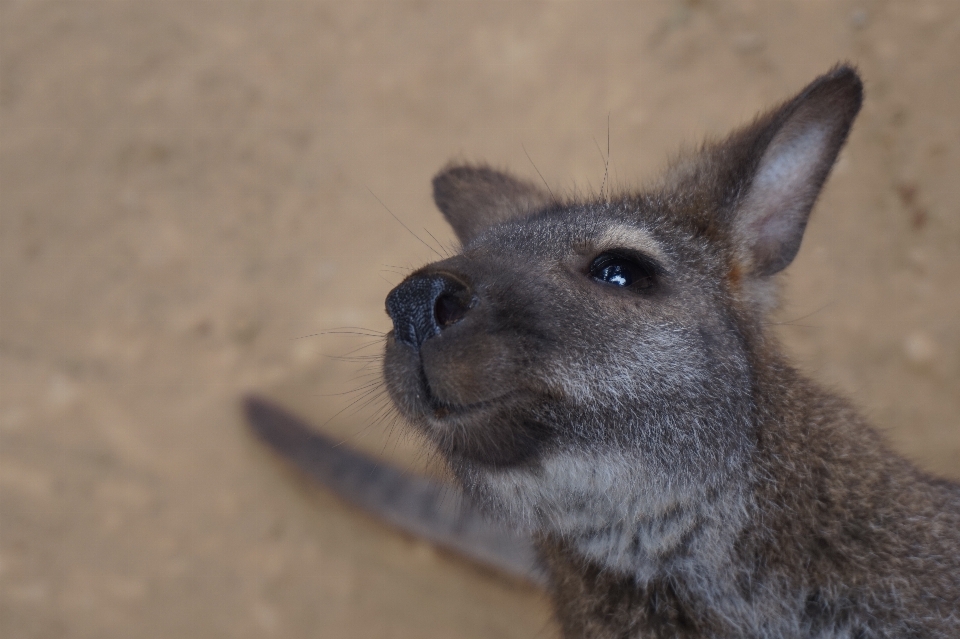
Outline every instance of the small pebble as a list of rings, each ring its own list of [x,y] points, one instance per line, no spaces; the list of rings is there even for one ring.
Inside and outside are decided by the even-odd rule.
[[[849,20],[851,27],[858,30],[867,26],[869,16],[866,10],[861,8],[852,11],[850,15]]]
[[[930,336],[920,331],[909,334],[905,339],[903,345],[905,357],[913,364],[918,365],[927,365],[933,362],[936,355],[936,344]]]

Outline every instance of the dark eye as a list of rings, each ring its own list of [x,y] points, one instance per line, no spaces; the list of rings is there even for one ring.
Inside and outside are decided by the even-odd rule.
[[[637,290],[646,290],[655,284],[656,270],[653,265],[640,260],[611,253],[606,253],[597,257],[590,266],[589,274],[592,279],[617,286]]]

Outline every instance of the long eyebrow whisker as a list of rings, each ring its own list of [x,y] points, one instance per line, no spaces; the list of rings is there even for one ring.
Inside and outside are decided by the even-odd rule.
[[[426,242],[410,229],[399,217],[395,215],[375,193],[367,186],[367,190],[396,221],[415,238],[435,254],[442,259],[444,256]]]

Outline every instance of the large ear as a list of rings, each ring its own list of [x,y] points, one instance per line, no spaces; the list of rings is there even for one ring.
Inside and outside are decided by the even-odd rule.
[[[552,196],[530,183],[484,166],[453,165],[443,169],[433,180],[433,196],[436,204],[463,245],[484,230],[496,224],[546,208],[552,201]]]
[[[849,132],[862,103],[862,82],[854,69],[848,66],[840,66],[816,79],[795,97],[759,119],[752,125],[734,134],[720,146],[721,156],[742,166],[734,170],[737,194],[732,219],[732,230],[742,264],[747,272],[760,276],[773,275],[789,265],[798,252],[810,212]]]

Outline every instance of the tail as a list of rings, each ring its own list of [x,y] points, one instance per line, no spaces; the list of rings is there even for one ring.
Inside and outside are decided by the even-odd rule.
[[[538,563],[531,538],[505,529],[485,519],[478,509],[455,487],[400,470],[334,441],[313,430],[298,418],[265,400],[248,395],[243,401],[244,412],[254,434],[277,454],[311,479],[333,491],[342,499],[394,527],[483,566],[541,586],[545,584],[545,577]]]

